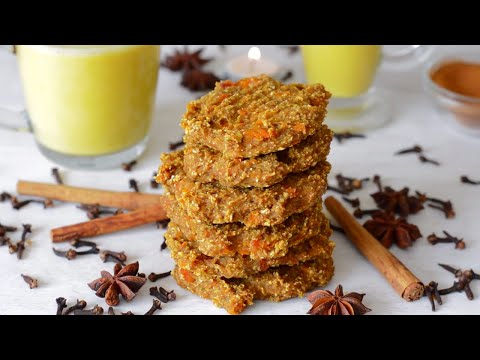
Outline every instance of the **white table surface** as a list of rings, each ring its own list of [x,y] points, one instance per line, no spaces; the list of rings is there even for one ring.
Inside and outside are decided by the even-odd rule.
[[[467,174],[476,179],[480,178],[479,160],[480,138],[471,138],[452,132],[438,122],[426,95],[421,90],[419,68],[406,72],[393,73],[382,68],[377,79],[378,87],[388,93],[395,117],[388,127],[369,133],[366,140],[352,140],[340,145],[334,140],[329,160],[333,166],[330,178],[340,172],[349,176],[370,176],[376,173],[383,175],[384,184],[397,188],[405,186],[425,192],[435,197],[452,199],[457,217],[447,221],[440,212],[428,209],[410,219],[419,226],[424,236],[406,251],[393,247],[392,251],[425,283],[435,279],[442,288],[452,286],[454,276],[440,268],[436,263],[444,263],[480,272],[480,225],[478,220],[480,212],[480,187],[462,185],[459,180],[460,174]],[[29,223],[33,224],[32,244],[26,250],[22,261],[9,254],[7,248],[0,248],[1,279],[0,284],[0,314],[54,314],[56,310],[55,298],[63,296],[72,304],[77,298],[86,300],[91,307],[97,303],[107,309],[104,299],[97,298],[86,284],[99,277],[102,269],[112,270],[113,263],[103,264],[97,255],[80,257],[70,262],[53,254],[49,233],[50,228],[85,221],[86,215],[71,204],[61,204],[52,209],[45,210],[34,204],[15,212],[7,202],[0,205],[0,223],[18,225]],[[199,95],[179,87],[179,74],[161,70],[157,98],[156,115],[148,149],[132,173],[116,170],[92,172],[62,169],[65,183],[70,185],[128,191],[128,178],[133,177],[139,180],[141,188],[149,191],[148,179],[159,164],[159,154],[167,150],[169,142],[179,140],[183,132],[178,124],[187,102]],[[335,233],[335,276],[326,288],[332,290],[341,283],[346,291],[366,292],[364,303],[373,310],[370,314],[432,314],[427,298],[410,304],[401,300],[373,266],[341,235]],[[32,135],[0,129],[0,190],[14,193],[17,179],[52,182],[50,170],[55,165],[44,158],[36,149]],[[141,273],[164,272],[174,268],[168,251],[158,251],[164,234],[153,225],[143,227],[94,239],[101,248],[127,252],[130,262],[139,260]],[[177,301],[166,304],[160,314],[226,314],[224,310],[180,288],[171,277],[155,283],[178,293]],[[0,53],[0,105],[22,110],[23,102],[15,59],[11,54]],[[480,314],[480,280],[471,285],[476,298],[470,302],[463,293],[444,296],[444,303],[435,314]],[[307,299],[293,299],[279,303],[258,301],[243,314],[305,314],[309,308]],[[272,46],[261,49],[294,70],[296,82],[304,80],[300,53],[289,57],[285,51]],[[468,248],[462,251],[454,250],[451,244],[432,246],[425,239],[432,232],[440,234],[443,229],[464,238]],[[131,303],[121,302],[117,312],[130,310],[136,314],[142,314],[150,308],[153,299],[148,294],[151,283],[147,283]],[[440,167],[420,163],[414,156],[393,157],[396,150],[419,143],[425,148],[428,156],[442,162]],[[374,205],[369,196],[376,188],[371,184],[358,194],[365,209]],[[227,55],[219,53],[217,47],[211,45],[206,53],[223,59],[236,51],[246,51],[244,47],[229,47]],[[39,288],[30,290],[20,276],[23,272],[39,279]],[[163,55],[171,52],[172,47],[162,47]],[[18,231],[11,236],[16,242],[20,236]]]

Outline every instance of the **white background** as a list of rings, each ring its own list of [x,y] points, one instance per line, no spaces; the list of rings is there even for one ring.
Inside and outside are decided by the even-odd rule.
[[[385,184],[398,188],[405,186],[425,192],[435,197],[452,199],[457,215],[456,219],[446,220],[440,212],[429,209],[411,217],[424,236],[406,251],[393,247],[393,252],[425,283],[436,279],[442,288],[451,286],[454,276],[437,266],[439,262],[465,268],[471,268],[480,273],[480,226],[478,221],[480,212],[480,188],[461,184],[459,178],[462,173],[480,180],[480,139],[463,136],[446,128],[436,119],[427,95],[423,92],[420,81],[421,67],[405,72],[392,72],[382,67],[375,83],[387,95],[392,104],[393,120],[387,127],[368,134],[367,140],[354,140],[340,145],[334,140],[329,160],[333,165],[330,178],[341,171],[344,175],[363,177],[381,173]],[[9,254],[7,248],[0,248],[0,314],[55,314],[55,297],[64,296],[72,303],[78,298],[86,300],[91,308],[95,303],[107,308],[103,299],[96,297],[86,284],[98,277],[103,269],[112,270],[113,263],[103,264],[96,255],[88,256],[71,261],[57,257],[52,253],[49,229],[86,220],[85,214],[72,204],[61,204],[45,211],[33,203],[20,211],[12,210],[9,203],[0,204],[0,223],[18,225],[29,223],[33,224],[32,245],[27,248],[21,261]],[[117,170],[91,172],[62,169],[65,184],[128,191],[128,178],[133,177],[139,180],[142,189],[149,192],[148,180],[159,164],[159,154],[167,150],[169,142],[179,140],[183,132],[178,124],[187,102],[199,96],[180,87],[180,75],[161,69],[157,99],[156,115],[148,149],[132,173]],[[373,310],[371,314],[432,314],[429,303],[425,298],[414,303],[408,303],[399,298],[382,277],[342,235],[334,234],[333,239],[337,245],[334,253],[336,272],[327,289],[333,290],[340,282],[346,291],[366,292],[364,303]],[[40,155],[35,146],[32,134],[0,130],[0,191],[14,192],[17,179],[51,182],[50,170],[54,165]],[[172,269],[173,263],[167,251],[159,252],[163,232],[151,225],[95,239],[101,248],[127,252],[130,261],[139,261],[141,273],[162,272]],[[171,277],[155,283],[178,293],[177,301],[166,304],[160,314],[225,314],[224,310],[179,288]],[[11,54],[0,53],[0,107],[23,109],[23,104],[15,59]],[[444,296],[444,303],[435,314],[480,314],[480,280],[471,284],[476,300],[468,301],[463,293]],[[293,299],[281,303],[257,302],[243,314],[305,314],[309,307],[307,299]],[[290,57],[285,50],[270,46],[263,46],[264,53],[294,70],[296,82],[304,80],[300,53]],[[454,250],[452,244],[432,246],[425,239],[432,232],[440,234],[443,229],[464,239],[468,247],[464,251]],[[425,148],[428,156],[442,162],[440,167],[420,163],[414,156],[393,157],[395,150],[419,143]],[[148,282],[131,303],[122,302],[118,310],[142,314],[150,308],[152,299],[147,292],[152,283]],[[219,53],[217,47],[211,45],[205,55],[214,55],[219,62],[210,65],[219,69],[222,61],[235,53],[247,52],[248,47],[230,47],[226,54]],[[371,184],[358,194],[365,209],[374,206],[369,196],[376,188]],[[22,272],[39,279],[40,287],[31,291],[20,276]],[[460,51],[465,47],[438,47],[437,52]],[[166,46],[161,49],[164,56],[172,51],[172,46]],[[11,237],[19,241],[20,231]]]

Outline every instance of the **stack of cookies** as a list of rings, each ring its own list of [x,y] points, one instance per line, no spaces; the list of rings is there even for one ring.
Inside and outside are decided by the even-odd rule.
[[[332,253],[334,245],[329,239],[331,232],[328,221],[322,213],[321,197],[326,190],[330,165],[326,160],[333,134],[323,123],[330,94],[320,85],[285,85],[264,75],[234,82],[228,81],[219,82],[214,90],[200,99],[190,103],[181,124],[185,131],[185,150],[162,155],[162,161],[157,180],[163,184],[169,199],[167,213],[171,220],[165,237],[176,266],[172,274],[180,286],[202,297],[209,299],[232,314],[238,314],[256,299],[279,301],[298,296],[303,296],[304,292],[327,283],[333,275]]]

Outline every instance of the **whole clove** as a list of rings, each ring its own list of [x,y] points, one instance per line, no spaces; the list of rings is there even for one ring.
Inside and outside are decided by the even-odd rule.
[[[449,288],[439,290],[439,295],[445,295],[450,294],[456,292],[464,292],[469,300],[473,300],[474,296],[470,286],[471,281],[476,280],[480,280],[480,274],[476,274],[472,269],[463,271],[459,269],[456,269],[448,265],[442,264],[438,265],[455,275],[458,280],[459,281],[455,281],[453,285]]]
[[[167,271],[169,272],[161,273],[157,274],[152,272],[148,277],[148,278],[151,282],[155,282],[160,279],[165,278],[171,275],[171,271]]]
[[[125,266],[125,262],[127,259],[127,255],[123,252],[115,252],[107,250],[104,250],[100,252],[100,257],[103,262],[113,262],[121,264],[123,266]]]
[[[44,209],[49,208],[54,206],[54,204],[52,200],[48,199],[41,200],[33,199],[28,199],[20,201],[19,201],[17,197],[13,196],[10,200],[11,202],[12,208],[16,210],[19,210],[28,205],[31,203],[39,203],[43,205]]]
[[[21,238],[21,240],[17,245],[17,249],[16,254],[17,252],[17,257],[19,260],[22,259],[23,253],[25,249],[25,244],[27,235],[32,232],[30,224],[23,224],[23,230]]]
[[[418,145],[415,145],[415,146],[401,150],[398,151],[394,154],[397,155],[401,155],[411,153],[422,153],[423,151],[422,147]]]
[[[68,315],[78,310],[82,310],[86,308],[87,304],[84,300],[78,300],[77,298],[77,303],[63,311],[62,315]]]
[[[144,273],[138,273],[137,276],[142,278],[146,278],[146,274]]]
[[[341,198],[352,206],[352,207],[357,208],[360,206],[360,202],[359,198],[351,199],[348,198],[344,196]]]
[[[70,241],[70,245],[71,245],[76,248],[86,247],[97,248],[97,244],[93,242],[79,239],[75,239]]]
[[[113,307],[110,306],[108,309],[107,314],[110,315],[116,315],[114,311]]]
[[[426,296],[429,300],[431,304],[432,311],[434,312],[436,310],[435,303],[436,300],[439,305],[442,305],[442,301],[440,293],[438,289],[438,283],[431,281],[424,289],[424,296]]]
[[[161,301],[157,300],[153,300],[153,302],[152,307],[143,315],[152,315],[157,311],[162,309],[161,306]]]
[[[480,181],[476,181],[472,180],[465,175],[462,175],[460,179],[462,183],[464,183],[474,185],[480,185]]]
[[[328,185],[326,190],[333,191],[342,195],[348,195],[348,193],[347,193],[343,190],[339,188],[334,186]]]
[[[438,161],[434,160],[431,159],[426,157],[423,155],[419,155],[419,160],[423,163],[428,163],[438,166],[441,164]]]
[[[159,288],[155,286],[156,287],[152,287],[149,289],[150,295],[155,297],[164,303],[169,303],[167,302],[176,300],[176,295],[174,291],[175,290],[170,291],[170,292],[163,288],[164,287],[159,287]]]
[[[130,179],[129,182],[129,188],[133,190],[134,192],[138,193],[139,191],[139,189],[137,181],[134,179]]]
[[[101,307],[97,305],[94,305],[96,306],[92,309],[87,310],[83,309],[79,310],[76,310],[72,313],[75,315],[101,315],[104,313],[104,309]]]
[[[63,309],[64,309],[68,306],[66,304],[67,300],[65,298],[61,297],[60,297],[56,299],[57,306],[57,310],[56,315],[62,315]]]
[[[0,224],[0,236],[2,236],[6,234],[8,232],[13,232],[17,231],[17,229],[16,227],[4,225]]]
[[[341,227],[335,225],[330,222],[330,228],[335,231],[339,232],[343,234],[345,234],[345,230]]]
[[[164,239],[160,247],[160,251],[162,251],[166,249],[167,247],[167,245],[165,237],[164,238]]]
[[[381,181],[381,177],[378,175],[374,175],[373,180],[373,182],[376,186],[377,184],[378,192],[383,192],[383,186]]]
[[[155,180],[156,176],[157,176],[157,172],[153,172],[153,174],[150,180],[150,187],[153,189],[158,189],[160,184]]]
[[[63,181],[59,172],[58,168],[52,168],[51,171],[51,173],[55,181],[58,185],[63,185]]]
[[[360,219],[364,217],[363,216],[371,215],[371,216],[379,212],[380,211],[379,209],[375,209],[363,210],[359,208],[356,208],[353,214],[356,218]]]
[[[112,216],[118,215],[123,213],[123,210],[119,209],[115,210],[109,208],[103,207],[97,204],[90,205],[86,204],[81,204],[76,207],[87,212],[87,217],[91,220],[99,218],[102,215],[114,215]]]
[[[79,256],[93,254],[97,254],[101,251],[97,248],[93,246],[91,249],[84,251],[77,251],[73,249],[70,249],[66,251],[61,251],[54,248],[52,248],[53,251],[56,256],[67,258],[68,260],[72,260]]]
[[[419,199],[423,202],[428,201],[433,203],[435,204],[428,204],[429,207],[432,208],[442,211],[445,215],[446,218],[454,218],[456,214],[453,208],[453,204],[449,200],[445,201],[438,199],[429,197],[425,194],[421,193],[418,191],[416,191],[416,194]]]
[[[2,192],[1,194],[0,192],[0,202],[5,202],[3,201],[9,200],[13,197],[12,195],[6,192]]]
[[[169,145],[169,149],[170,151],[174,151],[181,147],[185,145],[184,141],[182,140],[179,141],[171,143],[173,142],[170,142]]]
[[[124,163],[121,165],[123,170],[129,172],[131,171],[133,167],[137,164],[137,161],[135,160],[132,161],[127,163]]]
[[[22,277],[25,282],[29,285],[30,289],[33,289],[38,287],[38,280],[31,277],[27,275],[21,274]]]
[[[438,243],[454,243],[456,249],[465,249],[466,246],[463,240],[456,237],[454,237],[444,230],[443,233],[447,236],[442,238],[437,236],[433,233],[427,237],[428,242],[432,244],[432,245],[436,245]]]
[[[357,134],[353,133],[346,131],[348,132],[338,133],[334,133],[334,138],[337,139],[338,142],[341,143],[345,140],[346,140],[354,138],[365,138],[367,137],[363,134]]]
[[[170,221],[170,219],[166,219],[164,220],[158,221],[156,222],[157,228],[158,229],[163,228],[161,229],[165,229],[167,228]]]
[[[286,71],[285,73],[280,80],[280,81],[285,82],[293,77],[293,71],[291,70]]]

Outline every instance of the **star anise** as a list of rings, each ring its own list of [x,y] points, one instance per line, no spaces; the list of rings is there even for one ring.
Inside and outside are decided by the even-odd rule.
[[[408,215],[417,213],[424,208],[423,203],[423,199],[418,197],[413,196],[409,196],[409,187],[404,187],[401,191],[397,191],[390,187],[386,187],[382,190],[372,194],[371,195],[378,207],[388,212],[393,212],[398,214],[403,217],[407,217]]]
[[[203,48],[198,50],[194,52],[190,52],[186,46],[183,51],[175,50],[175,53],[173,55],[167,56],[163,64],[167,68],[172,71],[177,71],[195,69],[199,68],[210,61],[212,59],[206,59],[201,57],[201,53],[203,52]]]
[[[380,211],[372,215],[372,219],[365,222],[364,227],[378,240],[387,248],[389,248],[395,243],[399,248],[404,249],[412,245],[414,241],[422,236],[417,226],[407,222],[405,218],[396,218],[394,214]]]
[[[325,290],[318,290],[308,295],[307,299],[312,304],[312,308],[307,313],[311,315],[363,315],[371,310],[363,305],[362,301],[365,294],[360,294],[355,292],[351,292],[344,295],[342,286],[338,284],[334,295],[331,291]]]
[[[211,72],[205,72],[199,69],[195,68],[193,69],[189,69],[184,71],[182,78],[181,85],[193,91],[198,91],[213,90],[215,86],[216,82],[221,81],[216,75]]]
[[[137,276],[139,268],[139,263],[135,262],[127,265],[122,268],[122,265],[117,263],[114,267],[114,275],[106,271],[101,271],[101,277],[88,284],[88,285],[92,290],[96,291],[96,296],[104,298],[108,306],[117,306],[120,301],[119,295],[121,294],[126,301],[131,301],[139,290],[145,283],[147,279]]]

